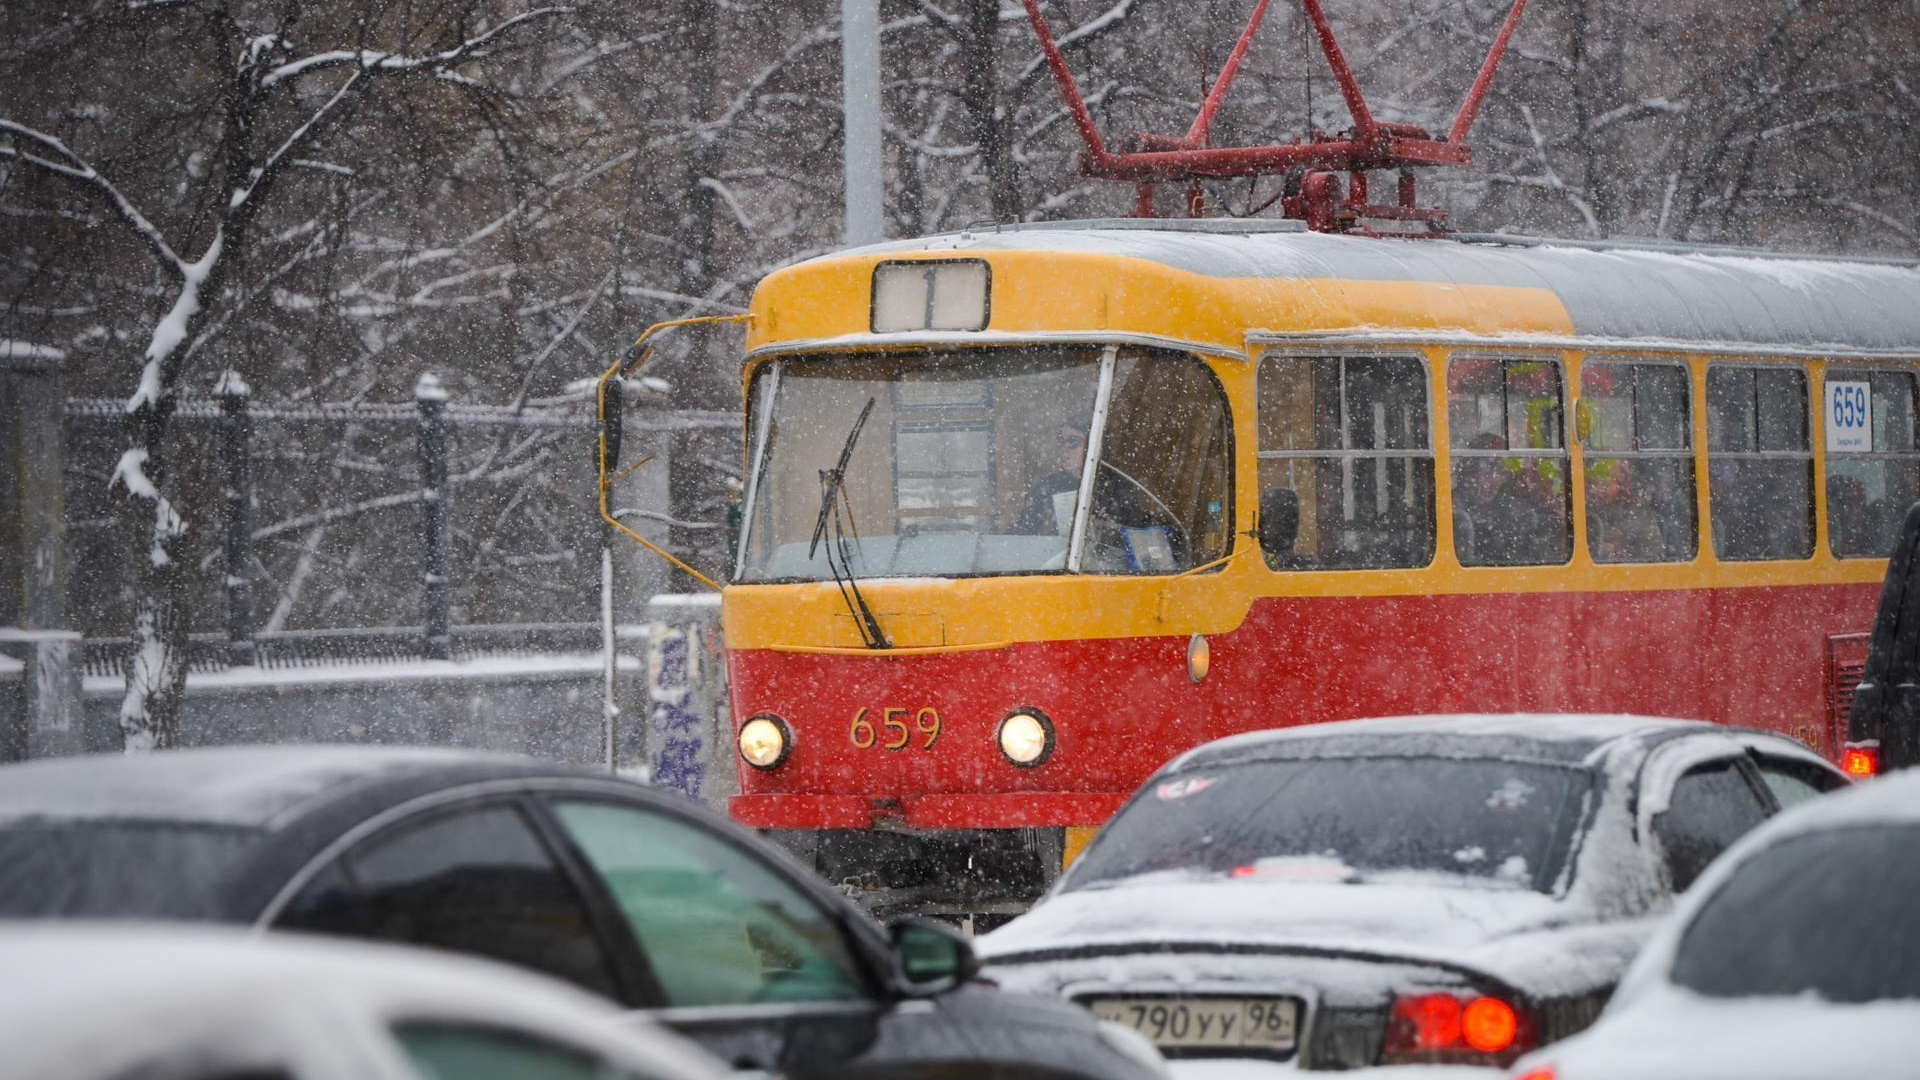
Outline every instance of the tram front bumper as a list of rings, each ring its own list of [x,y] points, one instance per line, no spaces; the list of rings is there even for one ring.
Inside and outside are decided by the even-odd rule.
[[[883,828],[926,829],[994,829],[1051,826],[1095,826],[1104,824],[1129,796],[1129,792],[1009,792],[962,794],[933,793],[887,798],[853,795],[768,793],[735,795],[728,802],[733,819],[755,828],[846,829]]]

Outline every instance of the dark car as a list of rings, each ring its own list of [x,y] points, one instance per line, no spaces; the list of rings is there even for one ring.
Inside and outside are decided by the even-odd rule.
[[[898,923],[890,937],[852,903],[751,834],[683,799],[611,777],[518,759],[451,751],[324,747],[184,750],[142,757],[69,758],[0,767],[0,918],[72,917],[201,920],[396,942],[482,955],[551,974],[645,1012],[735,1065],[801,1076],[884,1076],[922,1069],[986,1076],[1161,1077],[1165,1066],[1141,1039],[1063,1003],[1006,995],[970,979],[975,964],[965,938],[935,923]]]
[[[1865,776],[1920,765],[1920,556],[1920,502],[1909,508],[1890,558],[1872,626],[1867,660],[1850,702],[1847,742],[1841,766],[1852,775]]]
[[[1786,737],[1686,721],[1614,716],[1515,715],[1392,718],[1299,726],[1223,739],[1191,750],[1150,778],[1035,909],[978,943],[987,974],[1009,989],[1060,996],[1149,1035],[1169,1057],[1230,1057],[1296,1061],[1303,1070],[1428,1063],[1497,1067],[1591,1023],[1659,915],[1727,845],[1782,807],[1847,783],[1834,767]]]

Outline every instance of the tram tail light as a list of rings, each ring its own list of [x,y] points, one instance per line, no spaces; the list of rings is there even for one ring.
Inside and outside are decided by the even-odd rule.
[[[1529,1018],[1508,1001],[1490,996],[1463,998],[1446,992],[1400,996],[1394,1003],[1381,1056],[1381,1064],[1419,1062],[1473,1064],[1506,1064],[1534,1042]]]
[[[1841,770],[1851,777],[1858,779],[1870,778],[1878,774],[1880,767],[1879,745],[1877,740],[1846,743],[1840,762]]]

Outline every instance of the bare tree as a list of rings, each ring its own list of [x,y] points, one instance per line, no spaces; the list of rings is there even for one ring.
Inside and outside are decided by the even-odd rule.
[[[151,326],[127,410],[128,445],[112,473],[145,521],[146,546],[138,558],[138,598],[121,720],[128,751],[169,747],[177,740],[177,715],[186,675],[187,616],[181,566],[171,549],[187,522],[169,494],[167,459],[169,429],[184,367],[224,304],[244,306],[253,294],[240,283],[258,219],[306,152],[347,117],[376,83],[445,87],[462,94],[485,95],[484,87],[461,70],[484,61],[518,28],[563,10],[543,7],[504,19],[439,48],[379,47],[377,20],[358,19],[358,32],[329,48],[301,49],[295,45],[294,26],[299,7],[208,3],[191,0],[138,0],[127,5],[133,15],[168,22],[155,35],[180,45],[202,34],[229,66],[205,74],[216,79],[209,116],[216,125],[202,151],[214,160],[200,204],[170,235],[131,198],[124,184],[106,175],[54,133],[0,117],[0,158],[29,166],[69,186],[142,244],[172,291],[171,302]]]

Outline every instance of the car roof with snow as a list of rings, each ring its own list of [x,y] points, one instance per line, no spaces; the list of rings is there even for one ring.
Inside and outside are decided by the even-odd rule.
[[[524,758],[455,749],[287,745],[178,750],[134,756],[108,755],[54,759],[0,766],[0,863],[13,872],[0,876],[0,913],[11,915],[135,916],[250,921],[296,872],[348,832],[390,810],[447,791],[528,780],[583,784],[647,799],[660,799],[649,788],[602,773]],[[43,881],[59,881],[60,889],[44,888]]]
[[[1254,761],[1325,757],[1422,756],[1527,759],[1578,765],[1605,746],[1630,739],[1648,746],[1690,734],[1740,731],[1702,721],[1615,714],[1544,714],[1523,713],[1397,716],[1299,725],[1245,733],[1210,742],[1187,752],[1165,767],[1163,774]]]
[[[46,759],[8,765],[0,773],[0,828],[22,821],[145,820],[270,830],[328,803],[350,800],[363,810],[371,803],[404,801],[418,792],[457,783],[575,771],[563,766],[506,755],[441,748],[284,745],[189,749],[142,755],[97,755]]]

